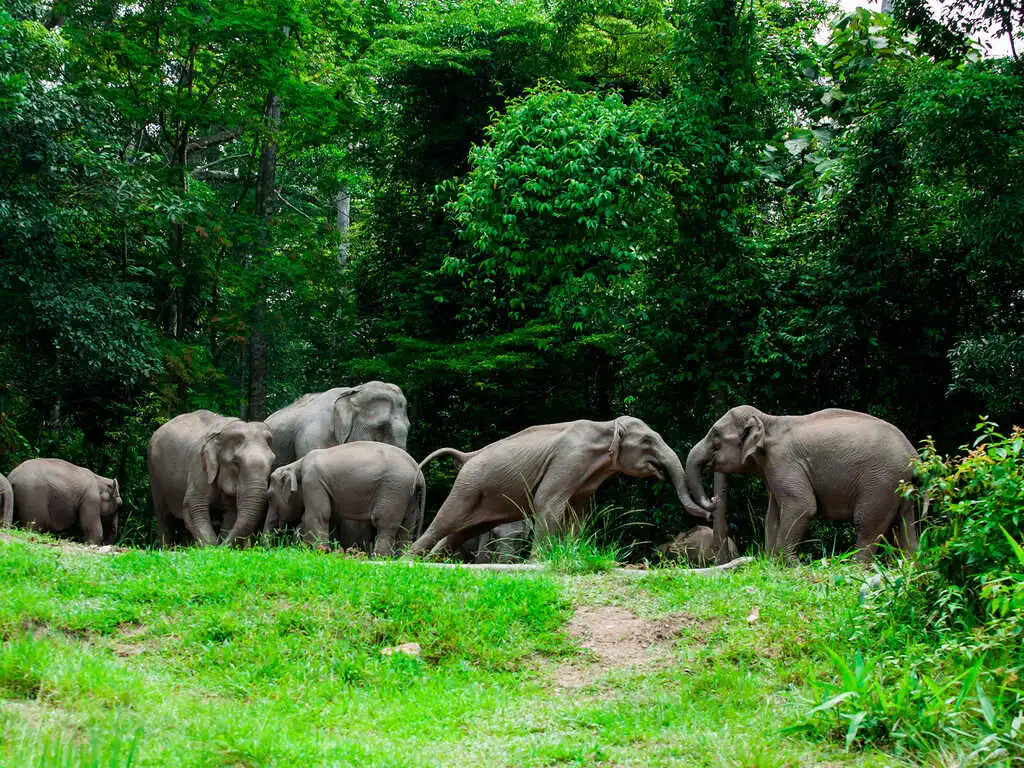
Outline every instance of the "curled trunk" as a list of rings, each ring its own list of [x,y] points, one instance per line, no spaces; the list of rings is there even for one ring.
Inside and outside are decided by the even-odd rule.
[[[691,495],[701,507],[708,512],[713,511],[713,505],[706,495],[702,480],[702,474],[710,459],[707,440],[705,439],[694,445],[688,455],[685,472],[687,485]]]
[[[667,458],[661,463],[668,478],[673,485],[684,509],[690,514],[706,521],[710,518],[708,511],[697,504],[692,497],[687,486],[687,480],[681,462],[674,452],[669,449]]]

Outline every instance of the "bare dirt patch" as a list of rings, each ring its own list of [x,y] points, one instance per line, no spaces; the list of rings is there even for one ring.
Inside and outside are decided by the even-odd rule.
[[[6,533],[0,533],[0,542],[9,543],[16,541],[27,541],[64,552],[87,552],[103,554],[118,554],[128,551],[128,548],[114,545],[92,545],[68,539],[64,539],[45,537],[31,532],[15,538]]]
[[[688,614],[676,614],[652,620],[641,619],[627,609],[619,606],[593,606],[578,609],[569,623],[569,632],[591,656],[591,661],[577,661],[559,666],[554,675],[556,684],[561,688],[574,689],[586,686],[608,671],[618,668],[644,668],[664,663],[671,656],[671,642],[684,628],[700,623],[696,618]]]

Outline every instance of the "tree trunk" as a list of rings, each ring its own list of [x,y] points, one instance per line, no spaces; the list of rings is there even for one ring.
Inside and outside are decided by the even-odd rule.
[[[347,186],[344,186],[335,199],[337,217],[336,224],[340,237],[338,256],[338,260],[340,269],[344,270],[349,256],[348,235],[350,224],[350,208],[351,200]]]
[[[249,375],[246,419],[250,421],[263,421],[266,416],[267,345],[266,330],[266,285],[260,274],[269,254],[269,226],[274,210],[272,198],[275,187],[277,149],[277,132],[280,126],[281,114],[281,104],[279,95],[269,92],[265,108],[267,136],[261,149],[256,188],[256,216],[259,222],[259,232],[255,259],[250,259],[249,268],[255,269],[258,276],[255,282],[256,289],[251,313],[248,346],[248,361]]]

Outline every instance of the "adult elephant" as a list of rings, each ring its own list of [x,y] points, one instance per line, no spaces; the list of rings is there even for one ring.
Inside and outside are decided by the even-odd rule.
[[[568,509],[576,520],[585,509],[589,499],[607,478],[620,472],[637,477],[666,478],[672,483],[685,509],[705,520],[711,515],[689,497],[681,461],[663,439],[640,419],[624,416],[605,422],[584,420],[531,427],[469,454],[446,447],[430,454],[419,467],[439,456],[450,455],[462,464],[452,489],[429,527],[410,549],[412,555],[421,555],[436,548],[457,551],[464,540],[500,524],[530,517],[534,519],[535,535],[545,535],[562,527]]]
[[[118,512],[121,502],[118,480],[99,476],[89,470],[60,459],[43,458],[26,460],[9,473],[9,485],[13,490],[14,502],[13,515],[20,521],[39,530],[56,533],[67,533],[77,529],[88,544],[114,544],[118,528]]]
[[[708,470],[726,474],[747,473],[762,476],[769,490],[769,501],[766,522],[766,552],[781,554],[788,564],[796,564],[796,547],[803,539],[810,522],[818,513],[832,521],[851,521],[855,524],[859,560],[868,562],[876,552],[878,540],[895,524],[897,543],[906,554],[916,550],[917,542],[913,501],[897,496],[897,485],[913,478],[912,464],[918,455],[904,434],[892,424],[867,414],[843,409],[827,409],[804,415],[779,416],[767,414],[747,404],[730,409],[687,454],[686,475],[691,495],[706,509],[713,509],[713,502],[706,497],[702,483],[702,472]]]
[[[311,451],[301,459],[274,470],[270,477],[269,506],[265,527],[266,533],[275,532],[283,523],[299,524],[304,542],[315,545],[327,544],[332,526],[345,544],[348,534],[362,539],[362,529],[369,525],[373,537],[372,554],[387,558],[418,534],[422,520],[425,491],[424,478],[415,461],[401,448],[377,442],[358,441],[328,448]]]
[[[13,490],[7,478],[0,474],[0,527],[11,527],[13,520]]]
[[[310,451],[356,441],[373,441],[387,443],[405,449],[410,425],[407,413],[407,402],[398,385],[377,381],[371,381],[354,387],[339,387],[320,393],[307,394],[269,416],[265,421],[274,434],[275,467],[283,466],[303,457]]]
[[[152,498],[162,546],[169,546],[177,541],[182,525],[200,545],[214,545],[219,540],[214,525],[218,522],[224,545],[237,544],[252,535],[264,520],[267,502],[267,485],[274,458],[271,446],[272,432],[264,422],[249,422],[222,416],[206,409],[177,416],[157,429],[149,442],[148,463]]]

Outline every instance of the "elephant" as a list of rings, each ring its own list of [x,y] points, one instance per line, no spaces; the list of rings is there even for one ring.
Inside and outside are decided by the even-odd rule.
[[[87,543],[97,545],[115,543],[118,529],[118,512],[121,502],[118,480],[97,475],[89,470],[60,459],[40,458],[23,461],[7,476],[14,496],[13,515],[27,525],[48,532],[65,533],[77,528]]]
[[[374,556],[389,557],[419,533],[425,499],[425,484],[422,472],[409,454],[396,446],[370,441],[357,441],[329,448],[313,450],[300,459],[274,470],[270,476],[269,509],[264,530],[268,533],[276,531],[284,524],[300,524],[301,534],[306,543],[323,546],[328,543],[331,524],[345,537],[362,537],[362,529],[369,523],[375,533],[372,551]]]
[[[912,465],[918,454],[904,434],[892,424],[861,412],[831,408],[804,415],[769,415],[747,404],[730,409],[688,453],[685,476],[691,494],[705,510],[713,507],[702,486],[702,472],[707,469],[726,474],[748,473],[763,477],[769,492],[765,546],[767,553],[780,554],[788,565],[797,564],[796,547],[802,540],[812,518],[819,513],[831,521],[852,521],[855,526],[859,560],[869,563],[877,549],[879,539],[895,526],[895,540],[905,554],[917,551],[914,502],[896,494],[900,482],[913,480]]]
[[[474,537],[467,539],[460,548],[460,554],[466,562],[481,564],[486,563],[511,563],[523,560],[529,557],[531,545],[531,532],[529,522],[525,520],[519,520],[498,525]]]
[[[686,561],[690,566],[703,567],[716,563],[719,559],[719,547],[716,543],[713,528],[705,525],[698,525],[683,533],[677,535],[673,539],[658,547],[659,552],[665,559],[676,558]],[[727,538],[724,561],[728,562],[738,556],[738,551],[735,543],[732,538]]]
[[[378,381],[371,381],[354,387],[339,387],[320,393],[307,394],[267,417],[266,422],[273,432],[276,458],[275,468],[294,462],[313,450],[356,441],[376,441],[406,448],[410,424],[408,419],[406,399],[397,385]]]
[[[12,526],[13,521],[13,490],[7,478],[0,474],[0,528]]]
[[[182,526],[199,545],[215,545],[219,540],[214,525],[219,522],[220,533],[226,546],[240,544],[255,532],[263,521],[267,504],[267,485],[274,458],[271,429],[264,422],[249,422],[219,415],[206,409],[177,416],[159,427],[150,438],[148,460],[152,498],[162,547],[170,546],[179,540]]]
[[[531,427],[468,454],[448,447],[434,451],[419,464],[421,468],[437,457],[450,455],[461,465],[452,489],[429,527],[410,549],[412,556],[447,550],[457,551],[465,540],[499,524],[533,517],[535,538],[559,531],[566,522],[566,511],[571,509],[569,525],[576,525],[590,498],[607,478],[620,472],[637,477],[667,478],[672,483],[685,509],[703,520],[710,519],[710,514],[690,497],[680,459],[656,432],[638,418],[623,416],[605,422],[582,420]]]

